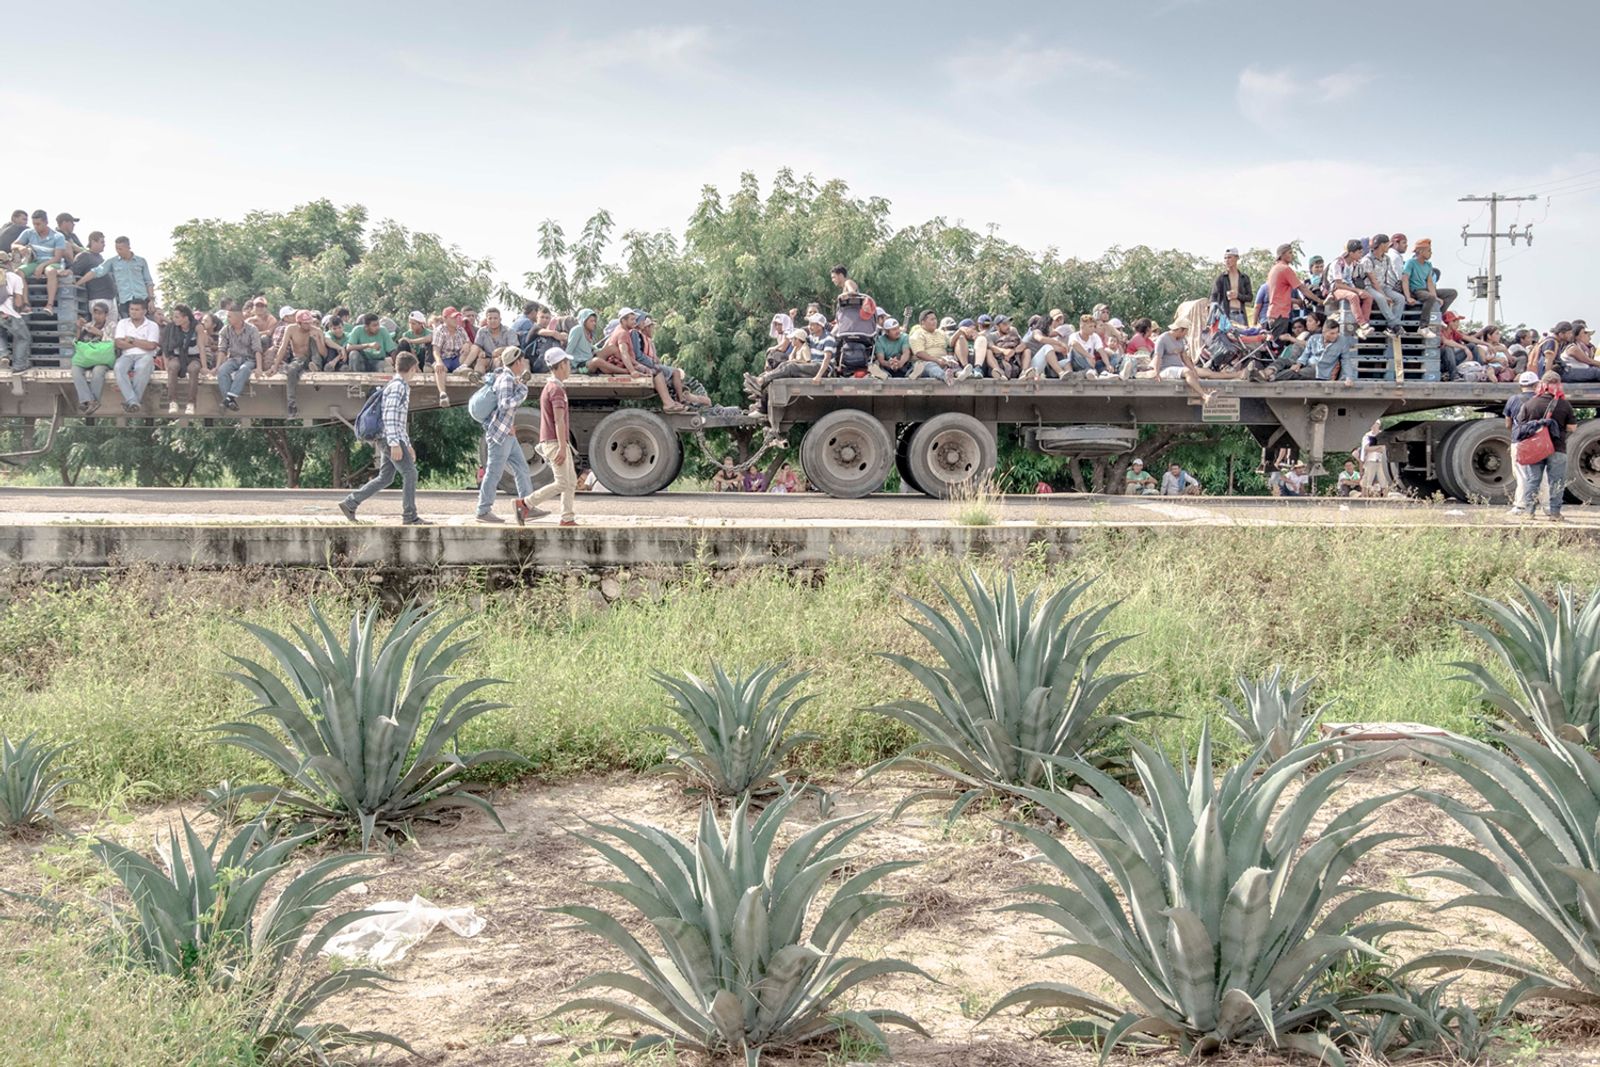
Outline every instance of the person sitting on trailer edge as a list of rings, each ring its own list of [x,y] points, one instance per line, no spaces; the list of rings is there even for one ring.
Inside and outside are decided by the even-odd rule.
[[[238,410],[237,401],[256,367],[263,350],[261,336],[256,326],[246,320],[241,310],[235,307],[228,312],[228,321],[217,338],[218,352],[217,383],[222,405],[229,410]]]
[[[1573,340],[1563,350],[1560,357],[1560,372],[1564,382],[1579,383],[1591,383],[1600,381],[1600,361],[1596,360],[1594,347],[1591,342],[1592,332],[1585,323],[1573,322]]]
[[[654,376],[656,391],[666,412],[673,413],[686,411],[690,405],[709,406],[709,397],[692,390],[682,369],[662,362],[654,341],[655,321],[649,313],[640,311],[636,316],[630,339],[636,364],[649,370]]]
[[[616,326],[610,331],[602,345],[589,360],[589,369],[591,373],[607,375],[641,377],[648,374],[634,362],[631,333],[636,321],[636,312],[628,307],[622,307],[619,312]]]
[[[921,364],[914,363],[909,338],[904,336],[901,324],[895,318],[886,318],[883,331],[875,338],[873,348],[873,362],[868,372],[875,378],[884,379],[913,377],[921,373]]]
[[[146,302],[136,298],[128,303],[128,318],[119,320],[114,333],[117,358],[113,368],[113,376],[124,398],[123,407],[126,413],[136,413],[141,410],[142,398],[154,369],[154,359],[160,348],[160,328],[153,319],[146,317]]]
[[[980,328],[986,331],[983,336],[985,349],[996,370],[996,377],[1011,380],[1019,379],[1027,368],[1025,349],[1021,335],[1014,328],[1010,315],[1001,314],[994,316],[991,323],[990,316],[982,314],[977,321]]]
[[[956,363],[949,355],[948,339],[944,331],[939,327],[937,313],[931,309],[923,311],[918,325],[910,331],[910,347],[919,372],[908,375],[912,377],[926,377],[941,381],[949,382]]]
[[[162,330],[162,356],[167,377],[169,402],[167,413],[175,417],[179,412],[179,382],[187,377],[190,389],[182,412],[189,417],[194,415],[201,377],[211,371],[210,356],[213,340],[210,328],[187,305],[179,303],[173,307],[170,321]]]
[[[361,324],[349,332],[345,346],[346,360],[348,370],[359,373],[376,373],[386,371],[391,365],[389,361],[397,346],[392,335],[380,325],[380,316],[372,312],[367,312],[361,318]],[[418,356],[420,366],[421,355],[414,348],[411,353]]]
[[[4,288],[0,295],[0,325],[5,335],[0,337],[0,365],[19,373],[30,369],[32,337],[26,316],[28,309],[26,283],[22,275],[13,269],[11,257],[0,251],[0,269],[3,273]]]
[[[603,347],[604,339],[600,332],[597,311],[584,307],[578,312],[576,325],[568,332],[564,348],[568,352],[574,373],[599,373],[590,365],[598,347]],[[547,349],[542,349],[539,354],[541,361]]]

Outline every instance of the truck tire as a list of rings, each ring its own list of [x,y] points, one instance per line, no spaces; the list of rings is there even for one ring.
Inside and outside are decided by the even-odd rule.
[[[962,487],[981,483],[990,477],[997,461],[997,444],[993,431],[971,416],[956,412],[947,412],[935,416],[919,425],[908,438],[907,461],[913,484],[926,494],[938,498],[947,498]]]
[[[1515,475],[1511,452],[1511,436],[1502,419],[1487,417],[1463,423],[1446,438],[1438,465],[1440,481],[1453,496],[1472,503],[1506,504],[1515,488]]]
[[[831,496],[838,498],[858,498],[880,490],[895,458],[895,444],[881,423],[869,414],[853,409],[840,409],[829,413],[812,425],[801,442],[802,465],[811,484]]]
[[[528,466],[534,488],[539,488],[554,480],[549,466],[537,451],[540,425],[538,413],[536,409],[520,409],[517,414],[514,431]],[[502,471],[498,480],[497,493],[515,496],[516,488],[513,474],[508,467]],[[486,448],[480,436],[478,444],[478,468],[483,468],[487,460]]]
[[[589,440],[587,458],[598,481],[609,491],[620,496],[640,496],[652,494],[668,486],[681,470],[683,459],[681,443],[677,435],[659,414],[640,409],[620,409],[609,414],[597,424]]]
[[[1581,420],[1567,442],[1568,461],[1567,488],[1569,495],[1580,503],[1588,505],[1600,504],[1600,419]]]
[[[908,454],[912,435],[920,424],[914,424],[909,426],[902,432],[897,446],[895,465],[900,477],[902,485],[920,494],[927,495],[926,490],[917,484],[914,474],[909,467]]]

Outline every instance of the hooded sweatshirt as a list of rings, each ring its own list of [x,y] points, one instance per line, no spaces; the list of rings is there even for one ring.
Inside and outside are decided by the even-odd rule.
[[[596,311],[585,307],[578,312],[577,323],[569,333],[566,348],[575,370],[581,370],[592,357],[596,348],[596,342],[602,342],[597,321],[596,334],[590,336],[585,325],[591,317],[596,317]]]

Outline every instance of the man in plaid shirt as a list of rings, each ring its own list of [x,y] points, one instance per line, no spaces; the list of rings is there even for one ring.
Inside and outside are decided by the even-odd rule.
[[[363,502],[392,485],[397,472],[402,476],[402,521],[404,525],[430,525],[417,514],[415,497],[417,478],[414,449],[409,438],[408,423],[410,404],[410,390],[407,378],[418,370],[416,354],[402,351],[396,359],[396,375],[382,387],[382,406],[383,444],[379,449],[381,460],[380,469],[374,478],[341,501],[340,510],[349,521],[356,522],[356,510]]]
[[[529,390],[521,379],[527,368],[526,358],[519,348],[507,346],[500,349],[496,356],[501,368],[494,376],[493,387],[497,407],[484,425],[485,462],[478,498],[476,522],[496,525],[504,521],[491,510],[501,474],[509,463],[515,483],[516,497],[514,504],[517,523],[524,526],[531,511],[527,500],[534,492],[527,462],[515,433],[515,414],[526,400]]]

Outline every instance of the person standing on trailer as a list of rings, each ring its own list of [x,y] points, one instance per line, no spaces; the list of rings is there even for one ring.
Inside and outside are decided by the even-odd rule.
[[[478,523],[495,524],[503,522],[492,510],[501,474],[509,464],[514,479],[517,496],[514,502],[517,525],[524,525],[532,509],[528,502],[533,492],[531,475],[515,431],[516,412],[527,400],[528,388],[523,379],[529,365],[526,355],[516,346],[504,346],[496,354],[502,370],[494,377],[492,387],[495,398],[495,410],[484,423],[485,466],[480,486],[475,519]]]
[[[349,522],[357,522],[357,509],[363,502],[392,485],[397,472],[402,478],[402,525],[432,525],[418,516],[415,499],[417,476],[414,448],[409,437],[410,386],[407,378],[417,371],[418,363],[414,353],[402,352],[396,358],[396,374],[382,388],[382,445],[377,448],[381,462],[377,474],[363,486],[352,492],[338,504],[341,512]]]

